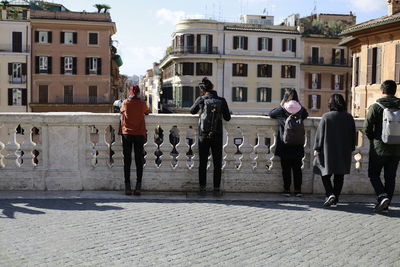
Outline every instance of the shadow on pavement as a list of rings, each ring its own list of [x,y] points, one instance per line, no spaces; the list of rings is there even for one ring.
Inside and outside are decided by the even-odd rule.
[[[80,211],[84,210],[97,211],[122,210],[123,208],[116,206],[108,205],[97,205],[103,203],[103,201],[89,200],[83,200],[79,199],[75,200],[71,199],[65,200],[59,200],[50,199],[46,200],[0,200],[0,219],[5,218],[11,219],[15,219],[15,213],[22,213],[34,215],[40,215],[45,214],[45,211],[35,209],[51,210]],[[106,201],[109,202],[114,202],[112,201]]]

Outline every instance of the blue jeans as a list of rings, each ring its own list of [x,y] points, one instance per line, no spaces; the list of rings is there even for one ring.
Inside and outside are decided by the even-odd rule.
[[[395,188],[396,174],[400,158],[392,156],[382,156],[376,155],[375,151],[370,151],[369,155],[368,174],[371,183],[374,189],[377,196],[384,194],[387,194],[388,198],[391,200],[393,196]],[[385,182],[383,185],[380,175],[383,168],[384,172],[384,178]]]

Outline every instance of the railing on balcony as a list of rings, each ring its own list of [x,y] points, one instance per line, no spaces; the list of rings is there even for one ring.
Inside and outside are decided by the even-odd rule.
[[[14,77],[13,75],[9,75],[9,83],[12,84],[25,84],[26,82],[26,75],[22,75],[21,77]]]
[[[347,60],[343,58],[332,58],[332,65],[346,66],[347,64]]]
[[[14,53],[28,53],[32,50],[31,49],[30,45],[14,46],[11,42],[7,44],[0,44],[0,54],[1,52]]]
[[[322,57],[309,57],[308,60],[308,64],[313,65],[323,65],[324,63],[324,58]]]
[[[41,190],[119,190],[123,188],[123,159],[121,137],[117,134],[119,126],[119,114],[69,113],[48,113],[42,114],[0,113],[0,190],[18,189]],[[224,124],[224,150],[222,180],[222,189],[231,192],[280,192],[283,187],[279,158],[274,155],[278,125],[276,121],[264,116],[233,116],[231,121]],[[197,130],[198,116],[171,114],[162,114],[146,116],[147,138],[145,164],[143,183],[144,190],[161,191],[194,191],[198,189],[198,171],[199,161],[197,139]],[[345,180],[343,193],[373,193],[367,173],[369,141],[361,134],[363,119],[357,119],[356,124],[359,140],[358,145],[353,154],[351,173]],[[313,145],[319,118],[305,119],[306,134],[305,155],[303,159],[303,184],[302,188],[305,193],[324,193],[320,177],[313,174]],[[212,189],[212,165],[208,172],[208,185]],[[18,124],[23,129],[18,132],[25,134],[17,134]],[[135,168],[132,164],[132,175],[134,178]]]
[[[67,96],[57,96],[55,101],[54,104],[110,104],[110,99],[109,97],[101,96],[71,96],[65,95]]]
[[[218,47],[208,47],[188,46],[176,46],[178,47],[174,47],[169,53],[170,55],[181,54],[219,54]]]

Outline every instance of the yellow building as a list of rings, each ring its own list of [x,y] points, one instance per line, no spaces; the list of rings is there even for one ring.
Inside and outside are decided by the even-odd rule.
[[[273,108],[279,105],[285,88],[299,88],[300,65],[303,59],[301,44],[301,36],[296,27],[280,26],[273,26],[273,16],[264,16],[246,15],[241,17],[243,23],[229,23],[212,20],[194,19],[180,21],[176,26],[176,31],[173,35],[173,45],[168,49],[166,57],[160,62],[160,67],[163,72],[163,83],[161,103],[164,108],[168,107],[174,111],[187,111],[199,94],[198,84],[203,77],[207,77],[214,83],[216,92],[227,100],[229,106],[234,114],[266,114]]]
[[[369,106],[382,96],[380,89],[380,84],[387,79],[395,80],[398,84],[400,80],[400,1],[394,0],[388,0],[388,15],[386,16],[355,25],[342,32],[342,35],[349,37],[341,43],[352,50],[353,64],[353,75],[352,86],[353,100],[352,113],[357,117],[365,117]]]
[[[29,111],[28,104],[30,100],[30,37],[30,24],[29,20],[30,12],[22,7],[10,5],[2,9],[0,15],[0,34],[1,38],[0,47],[0,112],[25,112]]]

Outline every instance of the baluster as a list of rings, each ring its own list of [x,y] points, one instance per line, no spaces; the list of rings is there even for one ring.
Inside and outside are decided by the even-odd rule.
[[[188,146],[186,142],[186,132],[183,130],[178,130],[179,142],[176,146],[175,148],[178,153],[178,155],[177,160],[178,160],[176,168],[186,169],[187,167],[187,160],[188,158],[186,154],[188,150]],[[185,126],[183,125],[182,124],[181,129],[186,129],[184,128]]]
[[[29,125],[24,125],[25,132],[24,135],[24,140],[22,144],[20,145],[21,149],[24,153],[22,157],[23,167],[30,168],[34,166],[34,164],[33,160],[35,156],[34,157],[33,151],[35,147],[36,144],[33,142],[32,137],[32,130],[33,126],[28,124]]]
[[[169,138],[169,130],[165,130],[167,129],[171,129],[172,127],[171,125],[167,125],[163,127],[162,128],[160,128],[164,130],[163,134],[163,141],[160,146],[159,148],[162,153],[161,160],[160,170],[164,170],[167,171],[171,170],[172,166],[172,158],[170,154],[174,146],[170,143]]]
[[[0,168],[4,168],[5,167],[4,164],[4,157],[2,152],[3,152],[5,146],[3,142],[2,141],[1,139],[0,141]],[[0,124],[0,136],[1,136],[3,131],[2,130],[4,129],[4,125],[2,124]]]
[[[112,150],[114,151],[114,155],[112,156],[113,162],[113,166],[119,168],[123,168],[124,164],[123,157],[123,151],[122,140],[122,136],[118,134],[115,134],[115,140],[113,144],[112,145]]]
[[[275,154],[275,150],[277,145],[277,137],[279,133],[278,134],[278,130],[275,130],[273,134],[273,139],[272,137],[271,143],[272,143],[270,147],[270,154],[271,156],[268,161],[269,170],[272,170],[274,167],[276,160]]]
[[[237,147],[234,142],[235,136],[235,132],[238,128],[232,124],[227,123],[225,127],[226,127],[227,138],[227,142],[224,147],[224,152],[225,150],[226,155],[224,159],[225,160],[225,164],[223,165],[223,169],[226,169],[231,170],[236,169],[235,162],[236,164],[235,154],[237,150]]]
[[[155,154],[154,154],[157,149],[157,145],[154,140],[155,140],[155,126],[153,125],[148,126],[148,130],[149,129],[147,133],[147,141],[144,145],[144,149],[146,152],[147,153],[145,157],[146,161],[145,169],[153,169],[157,166],[155,162],[155,161],[157,158]]]
[[[10,124],[5,127],[7,127],[8,137],[8,143],[6,144],[4,149],[5,153],[4,159],[3,161],[5,165],[5,168],[10,168],[19,167],[18,160],[19,156],[16,153],[19,148],[20,150],[20,145],[17,143],[16,138],[16,129],[18,126],[18,124]]]
[[[248,126],[244,128],[242,128],[243,140],[242,144],[239,147],[242,154],[240,168],[242,170],[253,170],[254,165],[254,161],[251,156],[251,155],[254,150],[253,146],[251,144],[255,139],[254,128]]]
[[[258,128],[257,131],[257,140],[258,140],[257,144],[254,148],[256,155],[256,160],[255,158],[256,164],[254,168],[255,169],[259,170],[257,171],[262,171],[262,172],[266,170],[266,164],[267,157],[265,156],[269,153],[268,148],[266,144],[265,143],[267,128]]]
[[[109,151],[109,147],[107,143],[106,142],[106,133],[108,126],[104,125],[100,125],[102,126],[96,126],[99,131],[98,133],[99,137],[99,138],[98,142],[96,146],[96,150],[98,151],[97,160],[97,167],[99,167],[103,168],[109,165],[109,160],[110,156]]]

